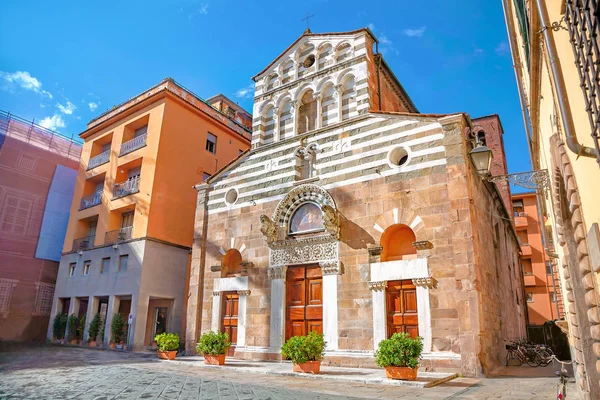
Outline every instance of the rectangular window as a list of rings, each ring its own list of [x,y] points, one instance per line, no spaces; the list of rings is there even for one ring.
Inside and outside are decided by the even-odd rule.
[[[526,294],[527,298],[527,302],[529,303],[534,302],[533,295],[533,293],[531,292],[527,292]]]
[[[548,275],[552,275],[553,273],[553,268],[552,263],[551,261],[547,261],[546,264],[546,274]]]
[[[69,277],[73,277],[75,273],[76,265],[76,263],[71,263],[69,266]]]
[[[552,292],[550,293],[551,301],[552,302],[557,302],[557,297],[556,292]]]
[[[203,175],[202,182],[205,182],[208,178],[212,177],[210,176],[212,175],[205,172],[203,172]]]
[[[216,153],[216,145],[217,137],[214,135],[210,133],[208,133],[207,136],[206,146],[206,150],[214,154]]]
[[[127,270],[128,256],[129,255],[121,255],[119,258],[119,272],[122,272]]]
[[[108,258],[103,258],[101,262],[100,270],[100,274],[106,274],[109,272],[110,260],[111,260],[110,257]]]
[[[530,259],[524,259],[522,260],[523,270],[523,274],[529,276],[533,275],[533,273],[532,264]]]
[[[15,288],[18,281],[11,279],[0,279],[0,316],[5,317],[7,316],[9,309],[10,301],[13,288]]]
[[[83,268],[83,274],[84,276],[89,275],[89,274],[90,269],[91,261],[84,261]]]
[[[5,194],[5,201],[1,217],[1,231],[5,233],[23,236],[27,235],[27,229],[33,206],[33,200],[18,197],[11,194]]]
[[[134,138],[144,135],[148,132],[147,131],[148,126],[146,125],[142,127],[135,130],[134,133]]]

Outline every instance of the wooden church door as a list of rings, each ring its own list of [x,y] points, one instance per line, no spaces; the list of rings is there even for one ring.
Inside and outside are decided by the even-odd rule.
[[[389,281],[386,294],[387,300],[387,338],[391,337],[395,333],[405,332],[410,334],[410,336],[414,338],[418,336],[418,322],[417,303],[416,288],[410,279],[400,281]]]
[[[225,292],[221,294],[223,298],[222,311],[222,322],[221,320],[222,331],[229,334],[229,337],[232,344],[229,350],[228,356],[233,356],[237,342],[238,321],[239,295],[234,292]]]
[[[290,267],[287,269],[286,290],[286,329],[285,338],[286,340],[293,336],[303,336],[314,330],[322,334],[322,269],[318,266],[308,266],[306,267]]]

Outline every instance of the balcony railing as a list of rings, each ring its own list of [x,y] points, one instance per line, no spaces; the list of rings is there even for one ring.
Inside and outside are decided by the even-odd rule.
[[[135,193],[139,192],[139,182],[140,178],[138,175],[137,177],[128,179],[129,180],[119,183],[115,184],[113,190],[113,199],[119,198]]]
[[[73,249],[74,251],[81,250],[86,250],[91,248],[94,246],[95,236],[96,235],[88,235],[88,236],[81,238],[74,239],[73,244]]]
[[[92,207],[101,203],[102,195],[103,191],[99,190],[92,194],[87,196],[82,197],[80,201],[80,206],[79,210],[83,210]]]
[[[114,244],[125,241],[131,239],[132,231],[133,227],[130,226],[107,232],[106,231],[105,238],[105,244]]]
[[[121,144],[119,156],[123,156],[124,155],[132,152],[146,145],[146,140],[147,134],[143,134],[139,136],[134,138],[133,139]]]
[[[87,169],[89,170],[108,162],[110,154],[110,150],[107,150],[89,159],[88,165]]]

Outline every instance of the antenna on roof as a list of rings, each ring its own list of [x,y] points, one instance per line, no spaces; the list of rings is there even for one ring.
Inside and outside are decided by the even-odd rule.
[[[306,17],[302,19],[302,21],[306,21],[306,29],[304,33],[311,33],[309,26],[309,19],[312,17],[314,17],[314,14],[309,14],[309,12],[307,12]]]

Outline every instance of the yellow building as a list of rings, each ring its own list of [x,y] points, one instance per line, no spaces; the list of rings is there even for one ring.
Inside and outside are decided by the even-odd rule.
[[[106,322],[105,336],[90,338],[105,345],[122,342],[136,350],[152,344],[154,335],[166,331],[180,333],[184,324],[185,290],[193,240],[196,192],[192,185],[204,180],[250,147],[250,123],[245,125],[238,121],[251,120],[251,116],[238,106],[225,114],[168,78],[153,87],[106,112],[90,122],[80,136],[84,142],[56,286],[48,335],[49,340],[56,337],[52,329],[52,318],[60,313],[86,318],[85,331],[76,338],[73,332],[65,334],[70,339],[87,339],[90,320],[98,313]],[[128,327],[121,338],[111,336],[111,321],[116,314],[122,315]],[[244,114],[242,118],[236,118],[237,113]]]
[[[542,206],[550,222],[547,226],[548,237],[546,249],[550,256],[558,259],[559,271],[567,315],[565,322],[559,323],[568,331],[573,359],[577,361],[576,378],[583,398],[600,399],[600,316],[599,307],[600,237],[598,226],[600,219],[600,153],[599,149],[600,109],[600,83],[598,77],[600,18],[597,13],[597,1],[569,0],[503,0],[506,21],[534,170],[545,169],[549,172],[551,190]]]

